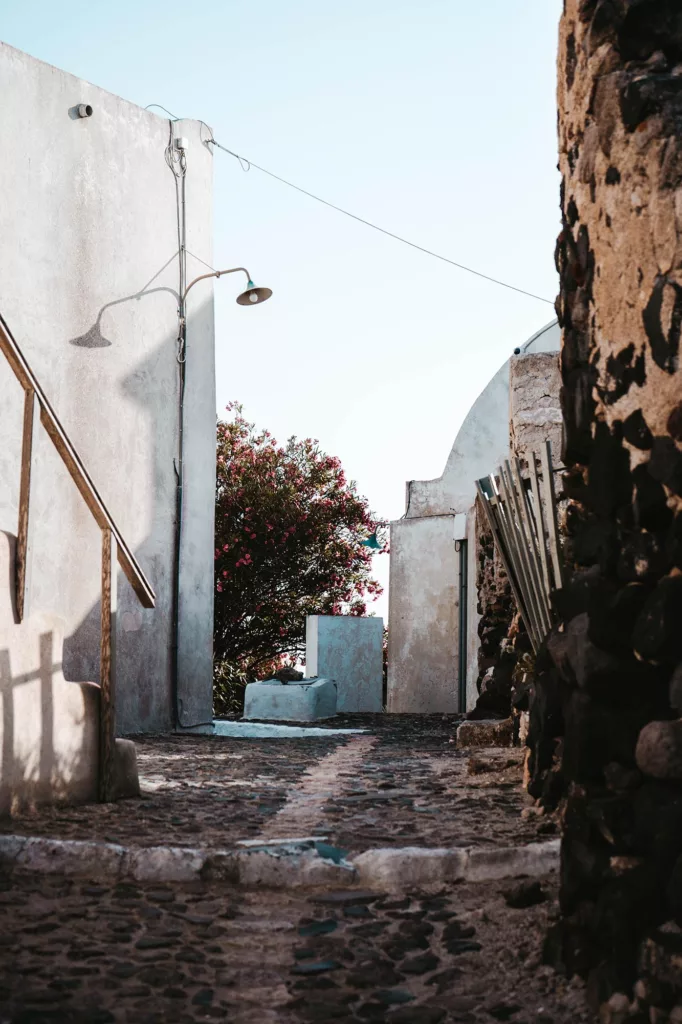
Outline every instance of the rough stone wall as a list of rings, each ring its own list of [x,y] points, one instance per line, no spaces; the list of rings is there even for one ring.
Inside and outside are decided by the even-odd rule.
[[[475,583],[478,600],[477,610],[479,615],[478,632],[480,643],[478,654],[478,673],[477,687],[479,694],[475,709],[469,714],[470,719],[498,716],[506,719],[511,711],[512,677],[516,659],[507,637],[514,615],[515,607],[508,578],[496,549],[480,498],[476,498],[475,507],[476,578]]]
[[[561,919],[548,947],[556,959],[587,977],[593,1002],[603,1004],[602,1021],[681,1019],[682,985],[679,957],[682,942],[682,724],[679,720],[682,660],[682,380],[678,361],[682,316],[682,6],[678,0],[565,0],[559,47],[559,134],[563,227],[556,250],[561,289],[558,310],[563,330],[561,363],[567,487],[574,500],[569,517],[575,573],[558,604],[564,623],[550,639],[544,671],[554,680],[563,718],[563,772],[568,786],[562,854]]]
[[[510,446],[512,454],[520,458],[525,466],[528,461],[528,453],[532,451],[538,454],[545,441],[550,441],[554,465],[558,464],[562,445],[562,417],[560,401],[560,391],[561,383],[558,353],[531,353],[513,357],[510,361]]]

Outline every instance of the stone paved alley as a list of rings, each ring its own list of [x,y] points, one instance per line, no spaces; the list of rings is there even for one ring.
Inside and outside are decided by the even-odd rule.
[[[199,1021],[213,1019],[259,1024],[336,1020],[384,1020],[398,1024],[512,1021],[518,1024],[590,1021],[581,985],[562,978],[542,964],[542,944],[556,910],[555,877],[362,889],[336,879],[316,888],[248,889],[219,881],[145,883],[123,879],[95,880],[5,868],[0,870],[0,1024]],[[505,847],[553,838],[557,825],[525,808],[521,792],[521,752],[513,749],[456,750],[453,741],[456,718],[354,716],[338,723],[368,729],[364,735],[298,740],[249,740],[203,737],[147,737],[137,742],[143,799],[116,804],[43,811],[1,823],[3,833],[148,846],[228,847],[237,842],[315,835],[348,857],[373,847]]]

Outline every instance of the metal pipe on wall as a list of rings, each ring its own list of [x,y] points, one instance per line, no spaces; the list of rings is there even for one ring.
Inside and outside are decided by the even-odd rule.
[[[466,712],[467,668],[467,640],[468,618],[468,541],[462,539],[455,542],[455,548],[459,555],[459,628],[458,639],[459,643],[458,654],[458,710],[462,713]]]

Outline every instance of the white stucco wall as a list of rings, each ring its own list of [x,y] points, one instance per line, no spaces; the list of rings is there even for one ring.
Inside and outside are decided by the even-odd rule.
[[[119,572],[118,703],[119,732],[171,727],[171,611],[178,412],[177,322],[178,240],[175,182],[163,156],[169,139],[169,121],[0,43],[0,137],[3,141],[0,180],[0,309],[158,596],[156,610],[142,610],[123,575]],[[214,331],[211,284],[203,282],[189,294],[187,359],[185,525],[181,578],[180,697],[186,722],[211,719],[211,687],[215,441]],[[60,614],[66,622],[64,673],[70,679],[99,681],[100,538],[98,529],[50,444],[41,431],[34,513],[37,523],[31,606]],[[189,139],[187,186],[187,247],[211,263],[212,159],[197,122],[179,122],[174,130]],[[4,361],[0,357],[0,527],[16,533],[22,393]],[[90,118],[74,118],[73,108],[82,101],[94,107]],[[202,272],[190,259],[190,277]]]
[[[456,437],[442,476],[433,480],[407,482],[405,517],[391,524],[391,558],[389,592],[388,710],[393,711],[453,712],[458,709],[459,644],[458,629],[459,561],[454,549],[452,526],[442,525],[453,520],[453,512],[470,515],[476,494],[475,481],[494,470],[509,454],[510,426],[510,359],[496,373],[470,409]],[[478,648],[474,548],[470,541],[473,524],[468,522],[467,709],[476,701],[476,659]],[[560,348],[560,330],[556,321],[546,325],[519,348],[522,353],[555,352]]]
[[[442,476],[431,480],[408,482],[405,517],[410,518],[455,512],[467,512],[475,498],[475,480],[489,473],[509,453],[510,360],[508,360],[493,377],[472,405],[456,437]],[[553,321],[535,334],[520,348],[522,353],[558,352],[560,347],[560,330],[557,322]]]
[[[333,680],[337,687],[336,708],[338,712],[381,712],[383,708],[383,618],[377,617],[312,615],[306,617],[306,675]]]
[[[402,713],[455,712],[458,704],[457,676],[459,599],[458,592],[458,555],[455,550],[455,516],[433,516],[421,519],[404,519],[391,524],[391,561],[389,587],[388,686],[387,708],[389,712]]]

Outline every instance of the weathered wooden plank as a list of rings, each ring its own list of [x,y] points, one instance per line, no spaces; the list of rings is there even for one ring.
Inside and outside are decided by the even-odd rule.
[[[509,484],[502,467],[498,467],[498,473],[500,505],[500,514],[505,524],[505,533],[516,572],[518,587],[523,598],[530,627],[528,631],[534,649],[538,648],[540,641],[540,632],[538,628],[536,615],[530,599],[530,594],[521,550],[519,533],[509,489]]]
[[[549,570],[549,556],[547,548],[547,542],[544,511],[540,492],[535,453],[530,453],[530,474],[531,488],[535,510],[535,517],[538,537],[543,583],[548,601],[551,593],[551,584]]]
[[[127,546],[86,471],[70,441],[48,409],[41,402],[41,421],[84,500],[101,529],[109,529],[117,544],[119,562],[139,600],[143,607],[151,608],[155,606],[155,594],[132,553]]]
[[[478,493],[481,499],[491,532],[501,560],[510,583],[515,602],[523,620],[532,642],[533,633],[528,613],[517,582],[517,577],[510,561],[510,554],[501,534],[499,525],[495,518],[491,502],[488,499],[478,479],[476,485]]]
[[[32,472],[36,447],[39,419],[37,398],[32,388],[25,391],[23,423],[17,540],[16,557],[16,605],[18,620],[23,621],[28,611],[28,597],[30,588],[34,525],[36,519],[31,516],[31,492],[36,483]]]
[[[155,607],[155,594],[140,566],[122,536],[38,381],[27,362],[4,320],[0,315],[0,350],[5,356],[18,381],[26,391],[32,390],[37,398],[40,406],[40,419],[83,498],[101,529],[108,528],[116,541],[119,563],[142,605],[148,608]]]
[[[529,505],[519,459],[515,457],[511,462],[512,482],[516,493],[518,506],[520,510],[520,525],[522,536],[525,541],[532,586],[540,621],[543,628],[543,639],[551,628],[551,619],[548,600],[542,582],[540,563],[536,534],[536,525],[532,517],[532,512]]]
[[[116,695],[116,631],[117,609],[117,545],[111,529],[103,529],[102,534],[101,598],[100,701],[100,725],[99,796],[102,803],[114,800],[116,780],[115,747]]]
[[[547,513],[547,522],[554,577],[555,589],[561,589],[563,585],[563,574],[560,548],[558,537],[558,527],[556,511],[556,499],[552,469],[551,446],[547,440],[542,447],[540,454]]]
[[[509,511],[510,530],[517,553],[517,561],[520,568],[520,586],[524,594],[533,628],[531,639],[536,650],[540,645],[543,635],[542,621],[536,604],[530,576],[530,568],[528,564],[528,557],[519,524],[520,513],[515,502],[515,496],[511,474],[508,465],[499,467],[499,473],[503,500]]]
[[[492,473],[489,478],[490,485],[495,494],[494,498],[490,500],[491,511],[497,525],[499,534],[504,546],[519,597],[517,603],[527,625],[529,636],[533,637],[533,628],[528,628],[530,617],[527,599],[523,589],[523,583],[522,568],[515,536],[515,529],[512,518],[499,490],[498,485]]]

